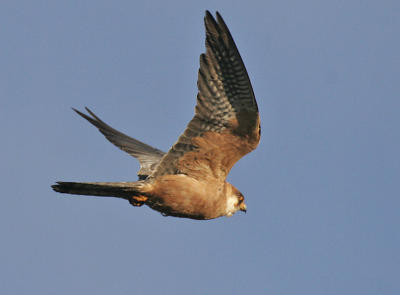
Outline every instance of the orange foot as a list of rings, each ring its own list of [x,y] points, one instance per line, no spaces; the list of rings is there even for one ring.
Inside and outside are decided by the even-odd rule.
[[[134,196],[128,201],[134,206],[139,206],[139,207],[141,206],[147,201],[148,197],[144,196]]]

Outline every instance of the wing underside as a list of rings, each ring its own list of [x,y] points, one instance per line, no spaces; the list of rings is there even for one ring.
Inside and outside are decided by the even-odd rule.
[[[138,172],[139,179],[144,179],[151,174],[165,153],[153,147],[128,136],[121,132],[113,128],[107,124],[94,114],[90,109],[86,108],[87,112],[92,116],[89,116],[73,108],[73,110],[92,124],[113,144],[129,154],[134,157],[138,159],[140,164],[140,169]]]

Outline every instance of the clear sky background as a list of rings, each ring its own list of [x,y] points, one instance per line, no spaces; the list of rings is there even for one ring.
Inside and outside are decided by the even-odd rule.
[[[0,164],[1,194],[0,217],[0,294],[6,294],[372,294],[400,294],[400,159],[400,78],[400,1],[310,1],[41,1],[2,1],[0,5],[0,121],[1,143]],[[173,144],[193,115],[199,55],[205,50],[203,18],[205,9],[220,11],[231,30],[248,70],[258,102],[262,121],[262,139],[258,149],[241,160],[232,170],[229,179],[246,197],[248,213],[210,221],[196,221],[166,217],[146,207],[134,208],[126,200],[60,195],[49,188],[56,181],[135,181],[138,167],[136,160],[113,146],[91,125],[72,111],[71,106],[82,110],[86,105],[113,127],[165,151]]]

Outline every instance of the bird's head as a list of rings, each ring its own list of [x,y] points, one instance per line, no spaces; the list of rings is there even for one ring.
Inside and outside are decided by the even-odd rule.
[[[227,203],[226,212],[227,212],[226,216],[230,217],[231,216],[239,210],[245,212],[246,214],[247,208],[247,207],[244,201],[244,197],[240,191],[236,188],[233,185],[229,184],[229,188],[227,190]]]

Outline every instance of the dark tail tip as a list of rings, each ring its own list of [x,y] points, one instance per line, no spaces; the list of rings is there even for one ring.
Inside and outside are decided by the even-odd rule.
[[[56,182],[56,184],[51,186],[51,188],[55,191],[60,193],[64,193],[68,192],[68,188],[70,187],[68,182]]]

